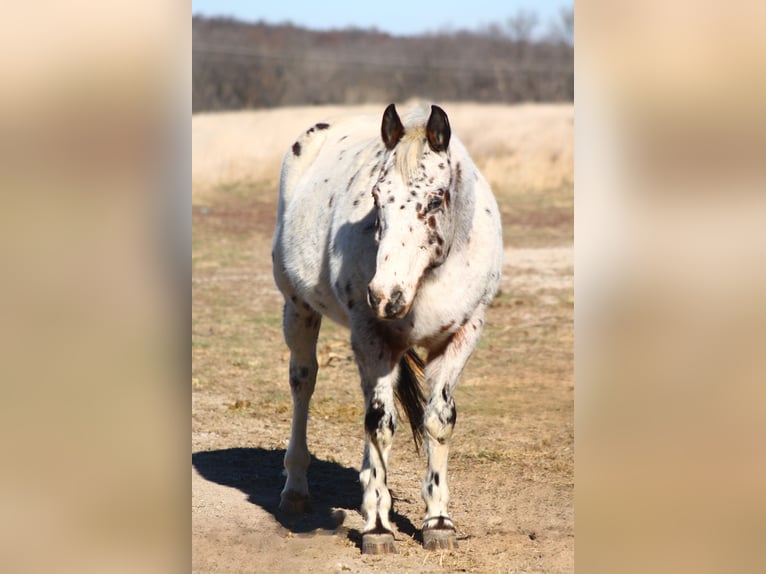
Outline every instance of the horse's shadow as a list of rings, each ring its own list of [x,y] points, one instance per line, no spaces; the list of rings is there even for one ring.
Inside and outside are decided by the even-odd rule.
[[[192,453],[192,464],[204,479],[223,485],[237,488],[248,496],[248,501],[259,506],[271,514],[282,526],[295,533],[306,533],[318,531],[336,532],[341,529],[346,512],[358,510],[361,500],[361,490],[357,470],[332,462],[321,460],[312,455],[308,474],[311,509],[309,513],[297,515],[284,512],[279,509],[280,493],[285,480],[282,471],[285,451],[259,448],[232,448]],[[401,533],[419,539],[420,533],[408,518],[392,511],[391,518]],[[361,549],[361,533],[355,529],[346,529],[348,537]]]

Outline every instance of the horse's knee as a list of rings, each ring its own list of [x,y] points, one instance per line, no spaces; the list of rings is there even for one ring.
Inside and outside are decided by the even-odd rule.
[[[456,420],[457,412],[454,400],[451,396],[448,401],[431,402],[428,406],[424,418],[424,426],[427,433],[439,443],[444,443],[451,438]]]
[[[391,409],[387,409],[383,401],[376,398],[371,401],[367,408],[365,419],[365,428],[370,438],[380,446],[384,446],[390,443],[396,430],[395,412]]]
[[[300,362],[292,359],[289,371],[289,380],[291,388],[295,393],[302,394],[308,393],[310,396],[313,391],[315,384],[318,371],[318,365],[316,359],[312,357],[310,361]]]

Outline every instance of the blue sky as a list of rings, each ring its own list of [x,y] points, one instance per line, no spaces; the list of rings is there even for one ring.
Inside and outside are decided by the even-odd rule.
[[[387,0],[368,2],[356,0],[192,0],[192,14],[233,16],[239,19],[249,21],[263,20],[270,23],[290,21],[294,24],[315,29],[344,28],[350,26],[365,28],[376,27],[380,30],[394,34],[403,35],[439,30],[448,27],[455,29],[475,29],[484,24],[502,22],[521,8],[537,12],[539,19],[537,34],[547,31],[549,20],[557,17],[560,7],[572,5],[572,0],[447,0],[427,2],[414,0]]]

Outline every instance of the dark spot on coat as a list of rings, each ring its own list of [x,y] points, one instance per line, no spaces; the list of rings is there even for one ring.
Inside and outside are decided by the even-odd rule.
[[[403,204],[400,206],[400,210],[406,209],[405,208],[405,204]]]
[[[447,402],[449,401],[448,390],[447,386],[445,385],[442,390],[442,397],[445,402]]]
[[[454,320],[452,321],[451,321],[447,324],[441,326],[440,328],[440,332],[445,332],[451,328],[454,324]]]
[[[301,147],[300,143],[296,141],[292,147],[293,154],[297,157],[298,156],[300,156],[301,152]]]
[[[485,208],[485,210],[484,210],[487,215],[491,216],[491,212],[489,208]]]
[[[445,206],[449,207],[451,195],[449,190],[446,190],[444,193],[444,200]]]
[[[392,195],[390,196],[387,198],[388,203],[393,203],[395,201],[395,197]]]
[[[383,403],[377,399],[374,399],[371,403],[367,410],[365,418],[365,428],[369,434],[374,436],[375,432],[378,428],[379,424],[385,413]]]
[[[347,306],[350,309],[352,309],[354,305],[354,300],[352,299],[348,299]]]
[[[440,483],[440,477],[438,472],[435,472],[433,476],[433,479],[436,486],[438,487]]]
[[[322,130],[326,129],[330,127],[328,123],[321,122],[316,124],[315,125],[314,127],[318,130]]]
[[[433,485],[431,484],[429,484],[427,489],[429,498],[433,496]]]
[[[345,135],[341,137],[338,141],[340,142],[344,140],[349,136]]]
[[[456,420],[456,408],[454,404],[451,405],[450,413],[448,417],[446,422],[450,425],[454,427]]]
[[[377,477],[377,469],[375,468],[373,468],[372,471],[373,478],[376,479]]]
[[[290,298],[293,303],[296,303],[297,301],[297,297],[296,295],[292,295]]]
[[[353,206],[358,206],[360,202],[358,199],[353,201]]]
[[[420,212],[422,209],[422,204],[420,203],[416,203],[415,209]]]
[[[435,218],[433,215],[429,217],[427,221],[429,227],[434,228],[435,228],[436,224]]]
[[[331,208],[333,204],[334,199],[334,195],[331,195],[329,199],[328,206],[328,208]]]

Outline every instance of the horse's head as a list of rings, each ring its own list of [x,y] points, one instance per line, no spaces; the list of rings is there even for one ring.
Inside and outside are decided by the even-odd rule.
[[[430,117],[404,127],[392,103],[384,112],[381,130],[382,140],[388,152],[379,177],[372,191],[377,215],[376,238],[378,245],[376,271],[368,289],[369,304],[379,318],[394,319],[404,317],[409,311],[424,273],[442,264],[446,258],[452,243],[455,185],[449,147],[451,132],[447,114],[437,106],[431,106]]]

